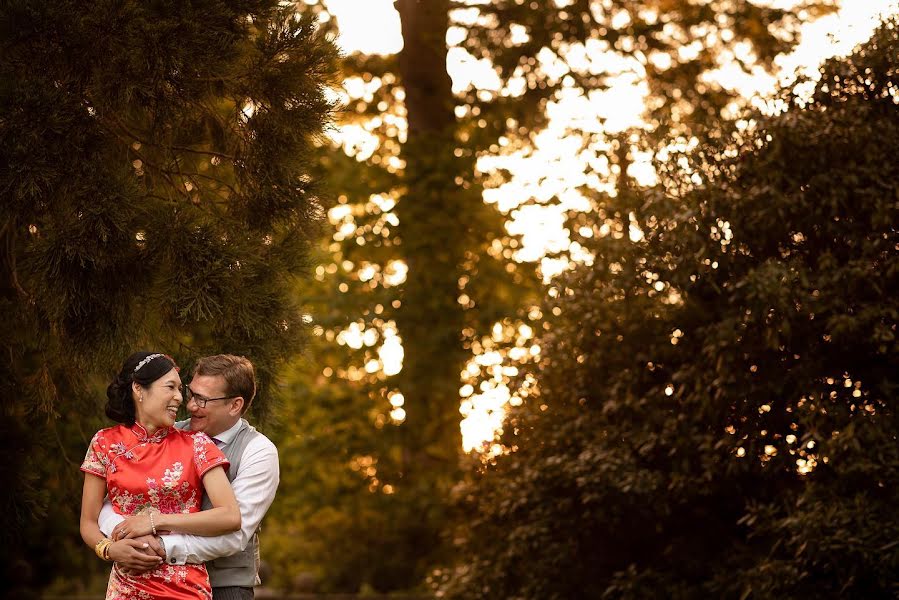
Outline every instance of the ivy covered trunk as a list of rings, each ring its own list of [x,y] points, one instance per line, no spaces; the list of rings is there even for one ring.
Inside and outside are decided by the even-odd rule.
[[[445,501],[450,487],[456,480],[461,443],[458,387],[466,356],[461,337],[464,324],[463,306],[457,301],[466,246],[466,202],[480,202],[480,198],[463,189],[459,181],[473,165],[456,157],[455,121],[451,81],[446,69],[449,0],[401,0],[395,3],[401,18],[404,46],[398,61],[400,85],[404,88],[409,133],[401,155],[405,162],[401,196],[397,206],[399,245],[409,270],[400,294],[401,305],[394,314],[405,349],[402,372],[397,376],[397,385],[405,397],[406,419],[399,433],[402,452],[399,494],[412,502],[422,517],[422,529],[418,532],[432,549],[439,544],[439,532],[445,521]]]

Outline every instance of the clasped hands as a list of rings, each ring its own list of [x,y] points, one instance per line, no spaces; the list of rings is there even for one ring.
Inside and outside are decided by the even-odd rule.
[[[148,514],[132,515],[126,518],[114,528],[110,538],[114,541],[109,550],[109,557],[118,564],[120,568],[125,574],[138,575],[148,572],[161,564],[167,555],[157,536],[152,535],[152,527]]]
[[[140,575],[156,568],[164,561],[166,554],[163,546],[157,536],[145,535],[141,537],[118,540],[109,546],[109,558],[119,565],[122,572],[131,575]]]

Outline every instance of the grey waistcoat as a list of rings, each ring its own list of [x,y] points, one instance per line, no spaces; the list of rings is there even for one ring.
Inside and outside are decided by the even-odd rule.
[[[258,530],[253,535],[244,550],[233,555],[216,559],[206,563],[212,588],[233,586],[252,587],[259,584],[258,570],[260,560],[258,534]],[[243,454],[249,442],[257,436],[261,434],[245,420],[241,419],[241,427],[232,441],[225,446],[222,450],[230,464],[227,473],[229,481],[233,481],[240,469],[240,465]],[[212,508],[210,500],[204,493],[201,509],[206,510]]]

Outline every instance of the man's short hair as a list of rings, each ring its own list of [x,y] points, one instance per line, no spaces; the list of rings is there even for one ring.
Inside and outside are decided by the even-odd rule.
[[[220,354],[201,358],[197,361],[194,371],[194,376],[221,376],[225,380],[227,388],[224,392],[230,396],[241,396],[244,400],[241,414],[245,413],[252,403],[256,393],[255,370],[251,362],[246,357],[227,354]]]

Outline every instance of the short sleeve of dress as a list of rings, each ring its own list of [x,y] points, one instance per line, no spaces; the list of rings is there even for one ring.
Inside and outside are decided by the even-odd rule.
[[[109,458],[107,452],[107,445],[102,430],[94,435],[90,443],[83,462],[80,467],[80,470],[97,476],[105,479],[107,474],[107,470],[109,463]]]
[[[201,477],[214,467],[221,466],[228,470],[229,462],[223,453],[205,433],[198,432],[193,434],[194,456],[194,461],[198,473]]]

